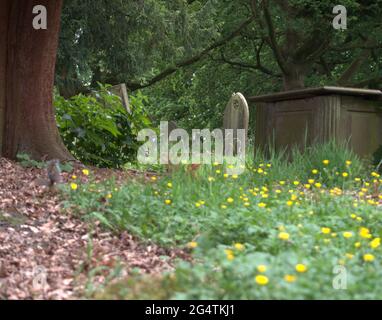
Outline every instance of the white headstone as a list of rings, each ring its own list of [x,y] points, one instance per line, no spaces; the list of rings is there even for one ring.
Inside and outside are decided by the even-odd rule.
[[[238,141],[238,137],[237,132],[238,129],[245,129],[245,139],[247,139],[248,130],[249,122],[249,109],[248,104],[244,96],[240,93],[234,93],[229,101],[225,110],[224,117],[224,121],[223,125],[224,129],[233,129],[234,152],[236,155],[237,151],[236,147],[240,148],[240,146],[245,146],[246,141]]]

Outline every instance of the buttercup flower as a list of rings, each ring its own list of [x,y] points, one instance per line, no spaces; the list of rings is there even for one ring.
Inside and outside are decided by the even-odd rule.
[[[280,239],[284,241],[285,241],[289,240],[290,236],[288,233],[284,232],[280,232],[278,236],[279,238]]]
[[[347,253],[346,256],[348,259],[353,259],[354,255],[353,254]]]
[[[353,233],[351,232],[343,232],[343,237],[345,238],[349,238],[353,237]]]
[[[321,228],[321,232],[324,234],[330,234],[331,233],[331,229],[326,227],[322,227],[324,228]]]
[[[78,185],[75,183],[71,183],[71,185],[70,185],[72,190],[74,190],[74,191],[78,189]]]
[[[360,227],[359,234],[362,238],[369,239],[372,237],[368,228],[362,227],[361,229]]]
[[[284,278],[285,281],[289,283],[292,283],[296,281],[297,279],[298,278],[294,275],[285,275]]]
[[[375,249],[379,247],[381,243],[381,239],[380,238],[376,238],[370,242],[370,247],[373,249]]]
[[[234,246],[236,250],[241,251],[242,251],[246,248],[245,247],[244,245],[240,243],[236,243]]]
[[[366,254],[363,256],[363,260],[366,262],[371,262],[375,260],[375,259],[374,255],[370,254]]]
[[[257,270],[261,273],[263,273],[267,271],[267,267],[264,265],[259,265],[257,268]]]
[[[90,173],[88,169],[83,169],[82,172],[85,176],[88,176]]]
[[[194,241],[190,242],[189,242],[187,246],[192,249],[194,249],[198,247],[198,243]]]
[[[297,272],[301,273],[305,273],[307,271],[307,267],[303,264],[297,264],[295,268]]]
[[[265,276],[263,275],[260,275],[256,276],[255,280],[258,285],[264,286],[268,284],[269,283],[269,279]]]

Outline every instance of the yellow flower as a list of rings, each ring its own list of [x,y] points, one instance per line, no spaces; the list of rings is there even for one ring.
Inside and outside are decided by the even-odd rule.
[[[320,188],[322,187],[322,184],[320,183],[315,183],[315,187],[319,189]]]
[[[226,249],[225,252],[227,259],[228,260],[230,261],[234,260],[235,257],[233,251],[229,249]]]
[[[242,251],[246,248],[245,247],[244,245],[240,243],[236,243],[234,246],[236,250],[241,251]]]
[[[352,161],[348,160],[346,162],[347,167],[348,165],[349,167],[352,163]]]
[[[171,205],[172,203],[173,202],[169,199],[165,200],[165,202],[166,205]]]
[[[188,246],[188,248],[194,249],[198,247],[198,243],[194,241],[190,242],[189,242],[187,246]]]
[[[88,176],[90,173],[88,169],[83,169],[82,172],[85,176]]]
[[[226,179],[230,176],[226,173],[223,175],[225,179]]]
[[[343,232],[343,237],[345,238],[349,238],[353,237],[353,233],[351,232]]]
[[[307,267],[303,264],[297,264],[295,268],[297,272],[301,273],[305,273],[307,271]]]
[[[259,285],[264,286],[268,284],[269,283],[269,279],[266,276],[262,275],[257,275],[255,279],[256,283]]]
[[[324,228],[321,228],[321,232],[324,234],[330,234],[331,233],[331,229],[326,227],[322,227]]]
[[[75,183],[71,183],[71,185],[70,185],[72,190],[77,190],[78,189],[78,185]]]
[[[353,254],[347,253],[346,256],[348,259],[353,259],[354,255]]]
[[[380,238],[376,238],[370,242],[370,247],[373,249],[375,249],[379,247],[381,243],[381,239]]]
[[[301,183],[299,181],[295,181],[292,183],[296,186],[297,186]]]
[[[318,174],[318,170],[317,169],[313,169],[312,172],[312,174],[317,175]]]
[[[232,175],[232,179],[236,180],[237,179],[240,177],[237,175]]]
[[[323,160],[323,164],[325,165],[329,165],[330,161],[328,160]]]
[[[173,186],[173,185],[170,181],[167,185],[168,188],[172,188]]]
[[[355,248],[360,248],[361,247],[361,243],[359,242],[357,242],[354,244]]]
[[[227,260],[232,261],[236,258],[235,257],[234,255],[227,255]]]
[[[292,283],[296,281],[297,279],[298,278],[294,275],[285,275],[284,278],[285,281],[289,283]]]
[[[208,181],[211,182],[215,181],[215,178],[211,177],[208,177]]]
[[[284,241],[285,241],[289,240],[290,236],[288,233],[284,232],[280,232],[278,236],[278,238]]]
[[[366,254],[363,256],[363,260],[366,262],[371,262],[375,260],[375,259],[374,255],[370,254]]]
[[[75,180],[77,179],[77,176],[76,175],[72,175],[72,179]]]
[[[112,194],[107,194],[106,197],[107,199],[111,199],[112,198]]]
[[[359,234],[362,238],[369,239],[372,237],[368,228],[362,227],[361,229],[360,227]]]
[[[285,183],[287,182],[283,181],[278,182],[281,184],[279,185],[285,185]]]
[[[234,201],[234,199],[230,197],[227,199],[228,204],[229,203],[233,203]]]
[[[344,173],[343,171],[342,176],[346,178],[347,177],[349,176],[349,173],[345,172]]]
[[[221,172],[221,170],[216,170],[216,172],[215,170],[216,174],[220,174]]]
[[[151,179],[153,181],[157,181],[157,177],[156,176],[152,176]]]
[[[258,207],[261,208],[265,208],[266,206],[266,204],[262,202],[258,204]]]
[[[225,205],[221,205],[221,209],[227,209],[227,206]]]
[[[258,272],[263,273],[265,273],[267,271],[267,267],[264,265],[259,265],[257,268]]]
[[[230,249],[225,249],[224,251],[227,256],[229,255],[233,255],[235,253]]]
[[[294,202],[293,204],[293,201],[289,200],[288,202],[287,200],[287,205],[289,206],[293,206]]]

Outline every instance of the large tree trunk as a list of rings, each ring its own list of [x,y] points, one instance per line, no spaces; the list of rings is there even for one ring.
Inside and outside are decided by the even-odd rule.
[[[301,64],[292,64],[288,66],[287,71],[283,76],[283,81],[284,89],[285,91],[302,89],[305,88],[305,80],[307,72],[307,68],[305,65]]]
[[[0,155],[9,158],[15,158],[18,153],[26,153],[35,158],[57,158],[63,160],[73,159],[63,144],[57,129],[52,103],[52,97],[54,81],[54,74],[61,14],[62,0],[0,0],[0,7],[0,140]],[[48,30],[35,30],[32,25],[34,15],[32,11],[35,5],[43,5],[47,8],[48,16]]]

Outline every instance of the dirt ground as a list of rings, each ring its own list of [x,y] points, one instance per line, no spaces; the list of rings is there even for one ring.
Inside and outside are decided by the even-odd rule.
[[[173,269],[174,259],[186,257],[186,253],[179,250],[166,250],[153,245],[143,245],[127,233],[115,234],[101,229],[97,224],[92,226],[75,216],[67,209],[63,209],[58,192],[35,184],[36,179],[46,179],[45,169],[26,168],[5,159],[0,159],[0,299],[74,299],[86,297],[85,290],[90,282],[95,287],[103,284],[106,278],[117,266],[121,266],[122,272],[121,276],[125,277],[138,268],[141,273],[154,274]],[[141,174],[134,172],[124,172],[91,168],[92,175],[101,180],[114,175],[119,183],[136,177]],[[74,173],[64,173],[63,178],[66,183],[70,180],[73,174],[81,176],[80,166]]]

